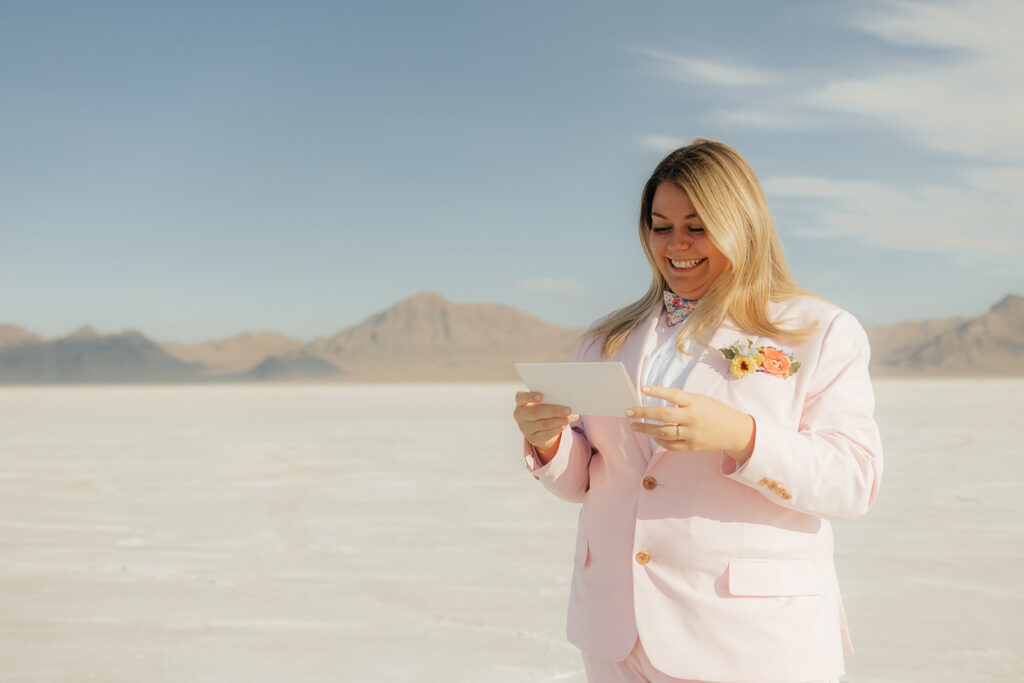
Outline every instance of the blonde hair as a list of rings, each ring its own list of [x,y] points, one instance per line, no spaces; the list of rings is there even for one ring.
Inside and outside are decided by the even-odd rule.
[[[633,303],[615,312],[591,330],[587,336],[594,341],[602,340],[602,357],[612,357],[622,346],[628,337],[652,311],[663,305],[663,292],[670,289],[658,268],[650,245],[652,203],[656,189],[663,182],[675,183],[686,192],[712,243],[726,258],[730,265],[713,283],[696,308],[681,325],[676,344],[681,350],[689,337],[706,345],[705,335],[720,326],[727,317],[743,332],[789,342],[803,341],[814,335],[817,324],[801,328],[782,327],[788,321],[773,321],[768,316],[768,302],[813,294],[797,285],[789,269],[759,181],[746,160],[732,148],[720,142],[697,138],[692,144],[673,151],[659,163],[643,189],[638,226],[641,244],[652,271],[652,281],[645,295]]]

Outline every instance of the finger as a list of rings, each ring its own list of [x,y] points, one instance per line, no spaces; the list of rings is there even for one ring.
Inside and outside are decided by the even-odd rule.
[[[665,440],[651,437],[655,443],[666,450],[681,451],[686,451],[693,450],[689,443],[684,440]]]
[[[650,396],[664,399],[669,401],[678,406],[686,406],[691,404],[693,399],[694,395],[677,389],[654,385],[646,385],[641,388],[643,393]]]
[[[686,411],[677,407],[642,407],[629,409],[626,413],[626,417],[640,418],[665,422],[670,422],[683,424],[687,422],[689,417]]]
[[[548,431],[552,430],[561,431],[569,423],[568,416],[555,418],[533,421],[526,424],[526,429],[535,434],[540,431]]]
[[[531,404],[524,406],[518,406],[514,411],[514,418],[520,421],[532,422],[537,420],[558,417],[568,417],[571,413],[571,409],[566,406],[543,404]]]
[[[536,392],[524,391],[516,392],[515,400],[517,405],[524,406],[540,402],[543,398],[542,394]]]
[[[674,424],[659,425],[640,423],[631,423],[631,428],[634,432],[647,434],[653,438],[675,441],[680,441],[685,440],[686,430],[680,428]]]
[[[531,434],[525,437],[530,443],[536,446],[543,446],[554,440],[562,431],[563,427],[554,429],[542,430]]]
[[[562,432],[569,424],[567,418],[563,418],[556,420],[547,420],[543,422],[537,422],[531,423],[523,428],[523,434],[527,440],[533,443],[542,443],[553,438]]]

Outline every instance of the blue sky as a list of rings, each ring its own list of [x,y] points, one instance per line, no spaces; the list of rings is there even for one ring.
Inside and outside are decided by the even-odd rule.
[[[455,302],[505,302],[564,325],[580,326],[642,294],[650,277],[634,233],[640,189],[653,167],[673,147],[701,136],[726,141],[746,156],[762,179],[797,280],[871,324],[982,312],[1008,292],[1024,293],[1024,53],[1024,5],[1011,0],[936,2],[477,2],[61,2],[0,3],[0,318],[50,338],[88,323],[105,332],[136,328],[159,340],[192,342],[269,329],[306,340],[336,332],[415,292],[434,289]]]

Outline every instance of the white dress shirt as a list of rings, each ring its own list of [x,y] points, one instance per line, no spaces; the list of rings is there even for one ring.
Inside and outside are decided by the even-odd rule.
[[[656,330],[657,348],[645,361],[641,377],[643,385],[656,385],[672,388],[681,389],[699,355],[693,351],[695,344],[691,338],[685,342],[685,353],[679,351],[675,344],[680,326],[668,326],[664,315],[661,315]],[[646,407],[669,407],[676,405],[666,400],[641,394],[642,403]],[[662,448],[650,438],[652,453]]]
[[[668,327],[663,314],[656,327],[657,348],[646,360],[641,376],[643,385],[658,385],[666,387],[681,389],[699,355],[693,351],[695,344],[691,338],[685,342],[685,353],[679,351],[675,344],[680,326]],[[670,402],[644,395],[642,399],[645,407],[664,406],[672,406]]]

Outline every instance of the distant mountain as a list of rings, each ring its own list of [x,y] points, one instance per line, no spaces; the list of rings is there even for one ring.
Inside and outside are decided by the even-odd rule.
[[[922,321],[867,329],[872,343],[872,373],[879,375],[931,375],[942,376],[965,375],[1024,375],[1024,296],[1008,295],[981,316],[934,321]]]
[[[492,304],[455,304],[432,292],[425,292],[406,299],[354,326],[346,329],[331,337],[316,340],[305,348],[307,353],[324,359],[347,371],[352,379],[364,381],[454,381],[513,380],[517,378],[513,365],[516,361],[547,361],[570,360],[578,342],[579,332],[554,325],[512,307]]]
[[[571,359],[579,333],[543,321],[509,306],[486,304],[455,304],[432,292],[415,295],[333,336],[305,344],[277,334],[241,335],[223,340],[193,345],[153,342],[135,331],[106,336],[87,326],[62,339],[47,341],[11,325],[0,326],[0,383],[255,381],[500,381],[516,379],[513,362]]]
[[[946,333],[966,322],[970,318],[954,318],[905,322],[891,325],[865,328],[871,342],[872,368],[882,363],[882,359],[889,359],[893,362],[904,359],[912,355],[925,341]]]
[[[268,358],[251,370],[235,378],[241,380],[264,381],[334,381],[350,378],[348,373],[325,360],[314,356],[297,354],[288,356],[273,356]]]
[[[430,291],[407,298],[353,326],[307,344],[274,333],[245,334],[223,340],[194,345],[153,342],[135,331],[104,335],[87,326],[66,337],[49,341],[11,324],[0,325],[0,384],[29,383],[272,381],[428,382],[433,381],[515,381],[514,361],[555,361],[571,359],[581,332],[560,327],[508,306],[489,304],[455,304]],[[1024,297],[1011,294],[980,316],[909,322],[866,329],[872,344],[872,373],[877,376],[1024,376]]]
[[[281,355],[303,348],[303,342],[278,334],[270,333],[252,334],[246,333],[226,339],[191,345],[172,343],[159,343],[162,349],[184,363],[199,363],[204,366],[203,373],[212,376],[239,374],[254,369],[269,357]]]
[[[41,342],[41,338],[25,329],[8,324],[0,324],[0,348],[25,344]]]
[[[86,325],[67,337],[51,341],[33,341],[0,348],[0,383],[88,383],[111,382],[183,382],[198,379],[201,368],[198,364],[185,363],[169,355],[156,344],[137,332],[127,331],[114,335],[102,335]]]

